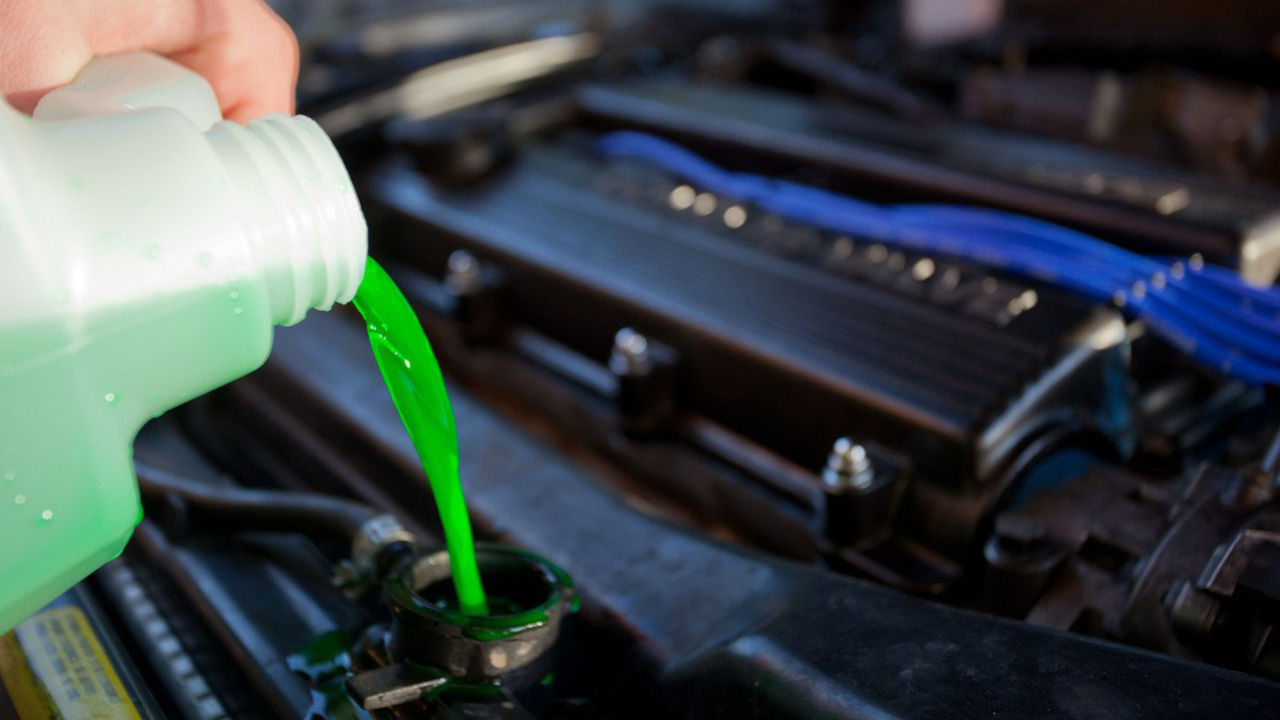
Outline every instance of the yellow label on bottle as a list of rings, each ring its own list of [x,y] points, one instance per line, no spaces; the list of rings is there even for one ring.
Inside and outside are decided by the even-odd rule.
[[[20,624],[10,633],[0,638],[0,677],[20,718],[24,720],[80,719],[93,720],[141,720],[136,708],[111,664],[84,613],[78,607],[62,606],[42,611]]]

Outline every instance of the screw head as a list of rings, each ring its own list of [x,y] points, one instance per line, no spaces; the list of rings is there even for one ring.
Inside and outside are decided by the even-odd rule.
[[[1014,514],[1003,514],[996,519],[995,528],[996,543],[1001,550],[1017,556],[1026,556],[1042,545],[1047,538],[1047,529],[1041,521],[1035,518]]]
[[[643,374],[650,369],[651,361],[648,340],[644,335],[629,327],[624,327],[615,334],[613,349],[610,359],[610,368],[616,375],[630,375]]]
[[[615,348],[622,352],[634,357],[643,355],[647,353],[648,346],[648,342],[646,337],[628,326],[618,331],[615,336]]]
[[[1197,588],[1189,581],[1183,580],[1170,588],[1165,599],[1166,609],[1175,627],[1186,632],[1201,636],[1208,636],[1213,630],[1221,608],[1219,601],[1210,594]]]
[[[456,293],[460,293],[478,288],[481,283],[481,267],[479,261],[470,253],[464,250],[457,250],[449,256],[447,263],[446,284]]]
[[[875,477],[875,469],[864,446],[847,437],[840,437],[833,445],[823,475],[824,483],[829,487],[836,490],[865,488],[871,485]]]

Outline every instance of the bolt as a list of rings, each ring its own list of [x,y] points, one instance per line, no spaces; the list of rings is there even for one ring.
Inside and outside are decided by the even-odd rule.
[[[1047,529],[1043,523],[1036,518],[1013,514],[1004,514],[997,518],[995,526],[996,543],[1000,550],[1015,556],[1024,557],[1030,554],[1043,545],[1047,535]]]
[[[1173,623],[1179,629],[1200,636],[1208,636],[1214,628],[1220,609],[1220,602],[1208,593],[1198,589],[1190,582],[1184,580],[1171,587],[1166,597],[1166,607]]]
[[[722,218],[725,225],[731,229],[736,229],[740,228],[745,224],[747,217],[746,211],[741,205],[730,205],[724,212]]]
[[[333,568],[332,584],[336,587],[347,597],[354,600],[364,595],[374,585],[374,578],[362,568],[350,560],[341,560]]]
[[[617,332],[614,339],[614,344],[609,363],[611,370],[617,375],[638,375],[647,373],[651,366],[651,359],[649,351],[647,337],[629,327],[625,327]]]
[[[690,208],[693,204],[696,196],[696,192],[691,186],[682,184],[674,188],[670,193],[668,199],[670,206],[676,210],[685,210]]]
[[[924,282],[933,276],[936,270],[936,266],[932,258],[924,257],[916,261],[912,268],[911,274],[914,280],[920,282]]]
[[[864,489],[870,486],[875,478],[875,469],[865,447],[846,437],[841,437],[834,444],[830,454],[823,475],[824,484],[831,490]]]
[[[446,285],[456,294],[463,294],[478,289],[481,284],[481,269],[479,261],[471,254],[464,250],[457,250],[450,255],[447,262]]]

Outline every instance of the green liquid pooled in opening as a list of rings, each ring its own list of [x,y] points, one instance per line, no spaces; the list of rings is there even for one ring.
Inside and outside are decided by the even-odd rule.
[[[355,306],[364,317],[375,358],[397,410],[418,454],[435,499],[443,528],[460,609],[468,615],[488,615],[488,608],[478,570],[472,533],[458,473],[459,456],[455,420],[439,366],[417,318],[410,305],[389,276],[373,259],[369,257],[363,278],[354,299]]]

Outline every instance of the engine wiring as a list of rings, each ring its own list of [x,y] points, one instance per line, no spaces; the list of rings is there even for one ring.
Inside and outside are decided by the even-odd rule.
[[[1197,256],[1186,260],[1149,257],[1120,248],[1088,234],[1026,216],[982,207],[942,204],[880,205],[819,188],[766,176],[727,170],[676,144],[644,132],[620,131],[602,135],[595,144],[596,153],[609,158],[630,158],[658,166],[698,188],[816,228],[918,251],[952,256],[1051,284],[1094,300],[1114,304],[1130,318],[1140,320],[1166,342],[1221,373],[1258,385],[1280,383],[1280,292],[1248,285],[1231,269],[1206,263]]]

